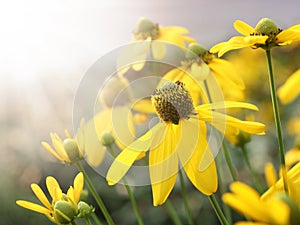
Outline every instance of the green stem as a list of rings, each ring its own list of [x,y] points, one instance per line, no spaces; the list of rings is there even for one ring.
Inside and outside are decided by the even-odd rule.
[[[99,219],[95,213],[92,213],[92,217],[94,221],[97,225],[103,225],[101,221]]]
[[[209,195],[211,196],[208,196],[210,202],[219,220],[222,225],[229,225],[229,224],[219,205],[214,195]]]
[[[165,204],[165,206],[170,217],[175,225],[182,225],[181,221],[177,213],[172,204],[168,199]]]
[[[72,221],[71,224],[73,225],[77,225],[75,221]]]
[[[283,140],[281,124],[278,104],[276,91],[274,77],[272,67],[272,63],[270,49],[266,49],[266,54],[268,63],[269,75],[269,82],[270,86],[271,96],[273,107],[274,116],[277,132],[279,149],[280,159],[280,161],[282,172],[284,187],[284,188],[287,194],[288,193],[287,174],[285,162],[285,155],[284,144]]]
[[[187,198],[187,194],[186,187],[185,187],[183,175],[181,170],[179,168],[179,176],[180,180],[181,192],[183,199],[185,208],[187,215],[187,217],[189,225],[194,225],[193,218],[192,220],[192,215],[190,210]]]
[[[239,147],[241,148],[241,149],[247,166],[253,179],[254,186],[255,186],[257,190],[261,193],[263,192],[263,189],[261,185],[260,184],[259,179],[257,174],[254,170],[250,162],[250,161],[249,157],[248,152],[245,145],[243,145]]]
[[[81,171],[83,173],[85,180],[94,198],[103,214],[106,220],[109,225],[113,225],[115,224],[111,217],[102,200],[98,194],[94,186],[91,181],[80,162],[79,162],[76,164],[80,172]]]
[[[137,220],[139,225],[144,225],[144,223],[143,221],[140,213],[134,196],[131,189],[127,183],[126,179],[125,178],[121,179],[123,180],[125,188],[127,192],[132,206]],[[107,147],[109,151],[112,155],[114,158],[115,156],[115,154],[113,150],[111,145],[107,146]]]
[[[232,163],[230,155],[225,142],[223,139],[222,144],[222,146],[224,154],[225,160],[228,166],[231,176],[233,180],[233,181],[237,181],[236,173]],[[220,140],[220,137],[219,138]]]
[[[86,216],[85,221],[86,219],[86,224],[88,225],[92,225],[88,216],[87,218]]]

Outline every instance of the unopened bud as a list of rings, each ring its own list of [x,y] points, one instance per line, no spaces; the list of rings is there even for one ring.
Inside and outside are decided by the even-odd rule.
[[[112,132],[104,131],[101,136],[101,141],[104,146],[108,146],[107,147],[112,145],[115,141],[115,140],[112,134],[110,133]]]
[[[78,213],[77,208],[71,202],[60,200],[61,201],[57,201],[54,206],[54,215],[55,221],[59,223],[60,224],[67,224],[74,220],[76,217]]]
[[[186,58],[189,59],[193,59],[201,57],[203,54],[207,52],[207,50],[205,49],[200,45],[196,43],[190,43],[188,47],[188,51],[186,53]]]
[[[73,139],[68,138],[64,140],[63,145],[66,152],[71,162],[74,162],[80,160],[82,157],[82,155],[79,149],[77,142]]]
[[[93,214],[94,210],[94,207],[87,204],[86,202],[80,201],[78,204],[78,213],[79,211],[78,217],[84,218],[90,216],[92,212]]]

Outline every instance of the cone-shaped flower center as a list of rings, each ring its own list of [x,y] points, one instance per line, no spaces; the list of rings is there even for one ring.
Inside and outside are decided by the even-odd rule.
[[[134,32],[134,38],[137,40],[145,40],[150,37],[153,41],[154,40],[159,36],[159,28],[158,24],[154,24],[151,20],[145,18],[141,18],[138,23],[136,28]]]
[[[279,32],[280,31],[273,21],[268,18],[262,18],[257,24],[255,28],[255,34],[258,35],[269,35],[267,36],[277,35]]]
[[[151,98],[153,106],[154,106],[157,113],[160,118],[165,122],[171,122],[174,124],[178,124],[180,119],[188,119],[192,112],[194,108],[191,97],[184,87],[184,84],[179,81],[174,82],[166,81],[160,88],[155,90]]]

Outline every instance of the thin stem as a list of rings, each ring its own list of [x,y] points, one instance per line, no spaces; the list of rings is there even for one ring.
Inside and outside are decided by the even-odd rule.
[[[97,225],[103,225],[103,224],[99,219],[95,213],[92,213],[92,217],[94,221]]]
[[[82,165],[81,165],[79,161],[77,164],[76,164],[78,168],[84,175],[84,177],[89,189],[90,189],[91,193],[93,196],[98,205],[104,216],[106,220],[109,225],[113,225],[115,224],[111,217],[102,200],[98,194],[94,186],[84,169]]]
[[[222,225],[229,225],[229,224],[219,205],[214,195],[209,195],[211,196],[208,196],[210,202],[218,218]]]
[[[271,96],[273,107],[274,116],[277,132],[279,149],[280,161],[282,172],[284,187],[286,193],[288,193],[287,174],[285,162],[285,155],[284,144],[283,140],[281,124],[278,104],[276,91],[274,77],[272,67],[272,63],[270,49],[266,49],[266,54],[268,63],[269,75],[269,81],[271,93]]]
[[[233,180],[233,181],[237,181],[236,173],[232,163],[230,155],[225,142],[223,139],[222,144],[222,146],[224,154],[225,160],[228,166],[231,176]]]
[[[259,181],[257,173],[255,172],[250,162],[250,161],[249,157],[248,152],[245,145],[243,145],[239,147],[241,148],[241,149],[247,166],[253,179],[254,186],[255,186],[257,190],[261,193],[263,192],[263,189]]]
[[[140,213],[134,196],[130,187],[127,183],[126,179],[125,178],[121,179],[123,180],[125,188],[127,192],[132,206],[137,220],[139,225],[144,225],[144,223],[143,221]],[[115,154],[113,150],[111,145],[109,146],[107,146],[107,147],[109,151],[112,155],[114,158],[115,156]]]
[[[168,199],[165,204],[165,206],[170,217],[175,225],[182,225],[181,221],[177,213],[172,204]]]
[[[234,182],[235,181],[237,180],[235,170],[233,166],[233,164],[229,153],[226,145],[223,139],[222,141],[222,145],[223,151],[225,158],[226,163],[229,169],[231,176]],[[208,85],[206,80],[204,80],[204,83],[208,98],[209,102],[212,103],[212,99]],[[219,134],[217,134],[217,139],[221,141],[221,138]]]
[[[92,225],[90,220],[89,217],[86,217],[85,220],[87,225]]]
[[[185,208],[187,215],[187,217],[189,225],[194,225],[193,218],[192,220],[192,215],[190,210],[187,198],[187,194],[186,187],[185,187],[183,175],[181,170],[179,170],[179,176],[180,180],[181,192],[184,203]]]

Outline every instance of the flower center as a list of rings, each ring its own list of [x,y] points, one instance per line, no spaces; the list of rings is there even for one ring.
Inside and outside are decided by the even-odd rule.
[[[255,35],[269,35],[267,36],[277,35],[279,33],[279,29],[278,28],[273,21],[267,18],[262,18],[257,24],[255,28]]]
[[[206,64],[209,64],[210,62],[214,57],[214,55],[200,45],[196,43],[191,43],[190,45],[189,43],[188,49],[185,56],[187,60],[190,60],[194,62],[194,61],[199,59],[199,58],[203,60]]]
[[[192,112],[194,108],[191,98],[189,94],[185,89],[183,83],[179,81],[174,82],[166,81],[160,88],[155,90],[151,98],[153,106],[154,106],[157,113],[160,118],[165,122],[171,122],[174,124],[178,124],[180,119],[188,119]]]
[[[143,18],[141,19],[140,19],[135,30],[133,34],[136,41],[137,40],[145,40],[150,37],[152,41],[158,38],[159,34],[159,28],[158,24],[154,24],[151,20]]]

